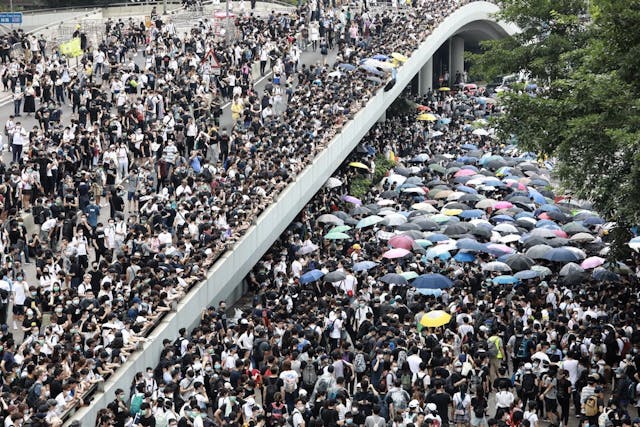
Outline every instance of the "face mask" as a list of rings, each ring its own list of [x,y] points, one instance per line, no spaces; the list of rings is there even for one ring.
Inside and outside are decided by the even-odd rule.
[[[353,423],[353,419],[351,418],[347,418],[346,420],[347,424],[349,424]]]
[[[53,288],[54,292],[58,292],[60,288],[59,287],[55,287]]]
[[[27,313],[28,316],[32,316],[34,314],[32,310],[28,310]]]
[[[59,314],[62,313],[63,309],[61,308],[57,308],[56,307],[55,312]]]
[[[359,411],[357,408],[353,408],[352,406],[351,412],[354,414],[358,414],[358,410]]]
[[[18,281],[22,281],[23,279],[23,277],[21,276],[17,276],[16,279]]]
[[[216,369],[217,370],[221,369],[221,364],[217,363],[214,365],[215,370]]]
[[[554,351],[557,349],[556,345],[551,345],[550,348],[553,352]]]
[[[37,296],[37,292],[31,292],[32,297],[33,296]]]

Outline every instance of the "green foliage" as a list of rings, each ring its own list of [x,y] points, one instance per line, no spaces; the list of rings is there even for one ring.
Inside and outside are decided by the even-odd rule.
[[[378,155],[375,159],[375,170],[373,179],[373,183],[376,184],[380,182],[387,174],[389,170],[395,166],[394,162],[389,160],[383,155]]]
[[[497,122],[500,137],[505,140],[515,138],[523,148],[558,159],[554,171],[561,181],[561,185],[578,197],[592,201],[597,209],[608,218],[617,222],[620,227],[612,236],[618,244],[628,237],[627,226],[640,223],[640,60],[640,1],[622,2],[615,0],[555,0],[510,0],[504,2],[501,17],[516,23],[524,30],[522,34],[499,41],[484,43],[485,53],[473,57],[474,67],[485,75],[514,73],[524,70],[537,77],[541,92],[535,97],[516,91],[505,93],[501,100],[506,112]],[[588,21],[579,15],[588,8],[592,14]]]
[[[359,176],[350,181],[349,194],[355,197],[360,199],[364,197],[370,189],[373,182],[368,178],[364,176]]]

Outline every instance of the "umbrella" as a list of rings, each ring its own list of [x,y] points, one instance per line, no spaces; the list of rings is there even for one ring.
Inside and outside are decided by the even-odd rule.
[[[326,181],[325,186],[325,187],[330,189],[338,187],[340,187],[343,183],[340,179],[333,177],[331,177]]]
[[[504,285],[505,284],[514,284],[518,282],[519,280],[518,278],[510,275],[502,275],[491,279],[494,284]]]
[[[424,314],[421,318],[419,322],[421,326],[426,327],[439,327],[444,325],[450,322],[451,318],[450,314],[442,310],[435,310]]]
[[[552,249],[553,249],[551,246],[543,244],[539,244],[531,247],[525,252],[526,256],[533,259],[545,259],[547,253]]]
[[[391,55],[391,56],[393,59],[403,63],[407,61],[408,59],[408,57],[402,54],[397,52],[393,52]]]
[[[299,248],[296,254],[301,255],[305,255],[311,253],[315,251],[319,248],[317,245],[313,244],[308,244]]]
[[[387,251],[381,255],[385,258],[390,259],[402,258],[412,253],[408,250],[403,248],[394,248]]]
[[[588,233],[580,232],[579,232],[570,237],[569,241],[579,243],[586,243],[591,242],[596,239],[595,238],[594,236]]]
[[[358,206],[362,205],[362,201],[354,196],[346,195],[342,197],[342,200],[348,203],[354,204],[354,205]]]
[[[449,87],[440,87],[438,90],[440,91],[447,92],[451,90]]]
[[[592,269],[600,266],[605,263],[606,260],[603,258],[595,256],[591,256],[593,257],[586,258],[580,265],[583,269]]]
[[[377,266],[379,264],[378,263],[371,261],[362,261],[353,265],[353,268],[352,268],[354,272],[365,271],[373,268]]]
[[[323,214],[317,218],[317,222],[322,223],[327,223],[337,225],[343,225],[344,221],[336,216],[332,214]]]
[[[390,226],[398,226],[407,222],[407,218],[401,214],[395,213],[391,213],[393,214],[386,215],[383,221],[384,224]]]
[[[541,277],[541,276],[540,272],[533,270],[523,270],[523,271],[516,272],[514,276],[520,280],[526,280]]]
[[[381,217],[376,215],[373,215],[362,219],[357,223],[356,228],[363,228],[371,226],[383,221],[385,219]]]
[[[416,118],[416,120],[421,121],[435,121],[438,119],[433,114],[427,113],[420,113]]]
[[[412,280],[418,277],[419,277],[417,273],[413,271],[406,271],[408,272],[403,272],[399,274],[407,280]]]
[[[553,273],[552,272],[548,267],[536,265],[531,267],[531,270],[538,272],[541,277],[546,277],[551,275]]]
[[[393,273],[388,273],[379,279],[379,281],[384,282],[382,283],[401,285],[406,285],[408,284],[408,280],[403,276],[399,274]]]
[[[531,268],[535,264],[534,260],[524,255],[520,254],[513,254],[508,257],[505,262],[510,268],[511,266],[512,271],[517,272],[527,270]]]
[[[559,275],[564,277],[569,276],[580,275],[584,273],[585,272],[583,268],[579,265],[573,262],[569,262],[563,266],[559,273]]]
[[[510,266],[502,262],[496,261],[492,262],[490,262],[485,264],[482,266],[482,270],[486,271],[501,272],[511,272],[512,270]]]
[[[458,215],[460,218],[467,219],[481,218],[484,214],[484,211],[483,211],[479,209],[472,209],[470,210],[466,210],[461,213]]]
[[[352,71],[356,69],[356,67],[352,64],[346,63],[342,63],[337,66],[337,67],[346,71]]]
[[[627,244],[630,248],[636,251],[638,251],[640,248],[640,237],[635,237],[631,239]]]
[[[435,273],[431,273],[425,274],[419,276],[412,282],[412,286],[417,288],[428,289],[442,289],[449,288],[453,286],[453,282],[447,277],[441,274]]]
[[[324,276],[323,272],[317,269],[315,269],[303,274],[300,278],[300,282],[301,284],[305,284],[313,282],[318,280]]]
[[[461,249],[468,251],[481,252],[485,251],[486,247],[485,245],[480,243],[473,239],[468,238],[464,238],[456,241],[456,248]]]
[[[346,278],[346,274],[342,271],[337,270],[327,273],[323,278],[323,280],[327,282],[338,282],[343,280]]]
[[[347,225],[339,225],[334,227],[328,231],[328,234],[335,233],[343,233],[351,229],[351,227]]]
[[[324,239],[331,240],[340,240],[351,239],[351,236],[345,233],[341,232],[330,232],[332,233],[327,233],[324,237]]]
[[[348,165],[352,167],[369,170],[369,167],[366,165],[360,162],[350,162]]]
[[[462,251],[460,251],[454,256],[454,260],[458,262],[471,262],[475,261],[475,255],[471,253]]]
[[[592,274],[592,277],[596,280],[604,282],[620,282],[620,276],[613,272],[604,268],[599,267],[595,269]]]
[[[559,247],[557,248],[553,248],[545,254],[544,259],[555,262],[574,262],[579,261],[585,257],[580,257],[580,254],[575,252],[571,250],[567,247]]]
[[[389,245],[394,248],[402,248],[407,250],[411,250],[413,248],[414,240],[408,236],[406,235],[397,235],[389,240]]]
[[[488,136],[489,134],[489,132],[484,129],[478,128],[480,129],[475,129],[472,133],[473,135],[482,136]]]

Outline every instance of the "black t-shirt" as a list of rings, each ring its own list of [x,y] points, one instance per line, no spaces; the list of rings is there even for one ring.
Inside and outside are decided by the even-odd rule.
[[[436,405],[438,413],[441,417],[443,422],[448,421],[448,408],[451,403],[451,399],[450,395],[445,392],[436,392],[428,398],[428,402],[433,403]]]
[[[151,414],[151,415],[147,417],[145,416],[141,416],[138,421],[138,425],[139,424],[143,426],[155,427],[156,426],[156,422],[155,418],[153,414]]]
[[[483,397],[484,398],[473,397],[471,400],[471,405],[473,409],[474,413],[476,417],[480,418],[484,417],[487,406],[487,400]]]
[[[322,409],[320,416],[322,420],[325,427],[336,427],[339,417],[338,411],[334,408]]]

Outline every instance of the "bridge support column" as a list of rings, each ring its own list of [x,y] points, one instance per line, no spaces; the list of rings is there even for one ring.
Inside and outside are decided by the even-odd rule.
[[[450,38],[449,48],[450,46],[449,55],[449,63],[450,85],[455,84],[456,75],[457,73],[464,74],[464,38],[457,36]]]
[[[419,95],[425,95],[429,90],[433,88],[433,58],[430,58],[421,69],[419,73],[419,82],[418,89]]]

